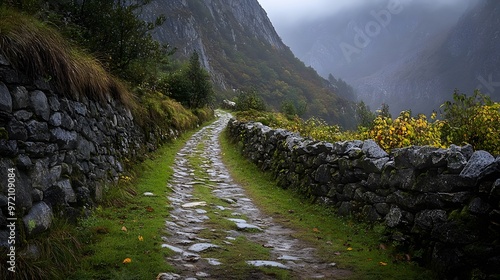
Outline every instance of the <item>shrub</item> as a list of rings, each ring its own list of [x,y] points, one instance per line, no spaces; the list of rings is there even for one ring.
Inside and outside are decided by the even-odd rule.
[[[453,102],[447,101],[442,105],[444,121],[442,137],[444,142],[451,144],[462,144],[469,143],[476,149],[483,149],[495,154],[500,154],[500,140],[498,136],[500,133],[500,103],[495,103],[487,96],[483,94],[478,90],[474,91],[473,95],[469,97],[460,93],[456,90],[453,96]]]
[[[313,117],[306,120],[300,118],[296,116],[292,119],[281,113],[262,112],[254,110],[248,110],[250,111],[238,112],[236,115],[237,119],[244,122],[251,121],[261,122],[263,124],[275,128],[279,128],[298,133],[303,137],[308,137],[316,140],[332,142],[348,140],[358,139],[362,136],[353,132],[341,132],[339,125],[329,125],[322,119]]]
[[[241,92],[237,99],[236,104],[236,110],[239,111],[247,111],[249,110],[264,111],[266,110],[266,106],[264,101],[260,96],[259,97],[255,91],[251,91],[249,92]]]
[[[280,111],[284,114],[287,118],[292,119],[297,115],[297,110],[295,106],[292,101],[288,100],[286,100],[282,102]]]
[[[148,128],[157,126],[161,129],[168,131],[169,128],[174,128],[181,131],[184,131],[194,127],[198,124],[197,117],[189,110],[184,107],[178,102],[158,92],[151,91],[141,92],[141,103],[144,111],[142,116],[143,122],[143,127]]]
[[[441,140],[441,129],[444,123],[440,121],[428,122],[426,116],[422,114],[418,115],[417,118],[412,117],[409,111],[403,111],[394,121],[389,117],[380,115],[373,121],[373,128],[363,133],[363,138],[373,139],[383,148],[388,151],[393,148],[399,148],[414,145],[429,145],[439,147],[443,147]],[[435,114],[431,117],[435,120]]]
[[[484,105],[476,108],[475,113],[471,120],[470,130],[464,135],[468,140],[469,143],[477,150],[485,150],[495,155],[500,155],[500,103],[495,103],[491,105]]]

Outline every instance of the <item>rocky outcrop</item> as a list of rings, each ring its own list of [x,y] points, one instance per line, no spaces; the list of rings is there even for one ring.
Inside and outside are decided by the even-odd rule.
[[[233,120],[228,125],[229,136],[233,141],[241,143],[242,153],[263,169],[273,173],[281,187],[294,190],[314,198],[317,202],[334,206],[339,214],[386,224],[388,238],[400,244],[401,249],[411,252],[414,259],[433,268],[448,279],[467,279],[473,271],[482,275],[498,275],[500,264],[499,234],[500,230],[500,157],[495,157],[484,151],[473,151],[471,146],[451,146],[448,150],[426,146],[395,149],[388,155],[373,140],[330,143],[309,140],[284,130],[275,130],[258,123],[243,123]]]
[[[264,42],[279,50],[287,49],[276,32],[266,13],[256,0],[231,1],[223,0],[215,0],[193,1],[177,0],[163,1],[153,0],[143,9],[142,16],[152,23],[159,16],[165,16],[165,23],[160,27],[156,29],[153,35],[157,40],[180,48],[182,54],[189,56],[193,50],[198,51],[205,67],[211,71],[210,60],[216,60],[211,50],[207,50],[206,45],[211,45],[214,36],[224,35],[221,39],[226,43],[232,44],[235,48],[245,40],[254,37],[261,42]],[[208,34],[207,26],[211,29],[212,34]]]
[[[136,121],[130,110],[118,102],[110,98],[100,102],[83,98],[79,100],[62,97],[54,91],[50,83],[34,80],[13,69],[7,60],[0,55],[0,181],[0,208],[0,236],[5,235],[8,215],[7,199],[8,195],[7,181],[9,169],[15,174],[15,214],[24,232],[31,237],[49,228],[54,216],[63,216],[72,220],[102,199],[105,186],[112,187],[124,170],[126,163],[140,160],[148,151],[153,150],[167,137],[154,128],[149,128],[147,133]]]

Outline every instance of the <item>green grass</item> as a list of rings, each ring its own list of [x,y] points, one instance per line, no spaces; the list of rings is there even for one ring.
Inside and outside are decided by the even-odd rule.
[[[135,98],[123,83],[108,73],[96,59],[67,42],[57,30],[31,17],[0,5],[0,51],[12,64],[15,68],[29,77],[42,77],[55,86],[57,94],[76,99],[80,99],[84,96],[99,102],[106,102],[108,93],[113,99],[121,101],[127,107],[133,110],[139,107]]]
[[[275,221],[296,230],[295,237],[308,243],[318,249],[319,257],[327,262],[335,262],[339,268],[351,270],[354,274],[348,279],[435,279],[434,274],[412,262],[399,260],[399,255],[391,249],[390,244],[380,244],[383,230],[383,225],[372,225],[364,224],[336,216],[332,208],[314,204],[291,191],[282,189],[276,186],[271,174],[261,172],[258,167],[247,160],[240,154],[237,145],[231,144],[224,133],[220,138],[223,152],[223,159],[234,179],[244,187],[248,195],[264,213],[272,216]]]
[[[81,238],[85,241],[84,252],[85,257],[81,261],[80,269],[70,278],[75,279],[154,279],[158,273],[174,271],[172,267],[164,259],[171,253],[167,250],[161,248],[161,236],[168,213],[169,205],[166,196],[168,192],[167,183],[173,172],[172,167],[177,152],[193,133],[187,133],[175,141],[165,145],[154,154],[154,158],[147,160],[136,168],[137,178],[123,176],[119,186],[105,194],[106,200],[104,205],[95,209],[93,216],[80,222]],[[156,195],[152,197],[144,196],[143,192],[151,192]],[[132,261],[124,265],[123,261],[128,258]]]
[[[20,230],[21,240],[26,243],[21,246],[17,243],[19,251],[16,254],[16,270],[15,275],[11,273],[7,273],[7,268],[11,266],[7,264],[7,256],[8,250],[4,247],[0,247],[0,279],[63,279],[68,271],[74,271],[78,266],[82,245],[77,237],[78,233],[73,226],[62,219],[58,218],[53,220],[50,231],[44,232],[29,240],[25,240],[22,222],[17,226]],[[34,251],[28,250],[30,247]]]

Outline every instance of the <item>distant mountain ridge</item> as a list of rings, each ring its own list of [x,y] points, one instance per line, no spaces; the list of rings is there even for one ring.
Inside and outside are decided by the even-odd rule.
[[[314,70],[298,60],[277,34],[271,22],[257,0],[242,0],[238,1],[222,0],[172,0],[166,1],[154,0],[143,8],[142,15],[147,21],[152,21],[161,14],[167,18],[163,25],[157,28],[153,33],[154,39],[178,48],[177,55],[187,57],[195,50],[199,53],[203,65],[211,74],[214,81],[224,93],[224,98],[233,98],[240,90],[247,91],[253,89],[257,91],[272,108],[278,110],[284,101],[292,101],[296,107],[307,103],[305,117],[318,116],[330,122],[352,127],[354,123],[353,115],[353,103],[339,96],[340,92],[325,79],[318,75]]]
[[[373,14],[381,14],[388,9],[389,4],[396,1],[385,1],[379,0],[364,4],[356,10],[350,10],[338,15],[303,24],[282,35],[285,41],[305,63],[315,68],[325,78],[330,73],[345,80],[354,87],[359,99],[363,100],[373,109],[379,108],[383,102],[389,104],[393,114],[410,109],[415,113],[429,113],[433,110],[439,110],[439,106],[446,100],[450,100],[455,87],[470,95],[476,87],[500,101],[500,9],[500,1],[491,0],[473,1],[457,1],[439,5],[437,1],[431,5],[431,1],[398,1],[402,6],[400,12],[392,14],[387,24],[378,30],[373,26],[384,19],[377,19]],[[359,30],[363,31],[370,41],[357,53],[353,53],[348,61],[340,46],[343,42],[355,46],[354,41]]]
[[[439,110],[439,105],[450,99],[455,88],[462,92],[472,94],[473,90],[478,88],[484,93],[489,95],[496,100],[500,100],[500,36],[500,1],[489,0],[480,3],[461,17],[455,26],[445,32],[420,51],[408,56],[403,59],[380,70],[370,76],[359,79],[355,83],[361,98],[365,98],[370,104],[374,104],[376,100],[383,100],[391,104],[394,113],[407,109],[411,109],[416,113],[429,113],[433,110]]]

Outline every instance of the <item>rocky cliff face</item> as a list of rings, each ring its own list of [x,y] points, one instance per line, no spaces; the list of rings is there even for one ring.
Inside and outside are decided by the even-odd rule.
[[[231,1],[227,0],[176,0],[166,1],[154,0],[143,9],[142,16],[149,21],[153,21],[162,14],[166,19],[163,25],[154,30],[153,35],[157,40],[177,48],[176,56],[187,57],[197,50],[205,68],[211,73],[212,79],[226,99],[232,99],[240,92],[257,91],[270,107],[279,110],[283,101],[291,101],[297,107],[301,104],[308,104],[304,117],[318,116],[330,122],[353,127],[355,121],[347,115],[352,115],[352,104],[338,95],[335,89],[329,86],[329,82],[318,75],[314,70],[298,60],[277,34],[266,13],[256,0]]]
[[[178,0],[166,1],[154,0],[143,11],[144,18],[151,21],[162,15],[166,17],[165,23],[160,27],[156,29],[153,35],[159,41],[176,47],[182,56],[190,56],[193,50],[199,53],[204,67],[216,76],[220,74],[211,62],[225,56],[224,49],[213,49],[214,44],[221,43],[228,44],[237,51],[240,45],[250,44],[249,39],[254,39],[267,44],[278,50],[284,50],[288,49],[277,34],[266,13],[256,0],[231,1],[223,0]],[[219,84],[225,87],[227,77],[219,77]]]

